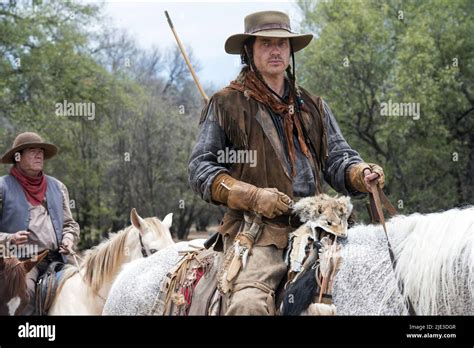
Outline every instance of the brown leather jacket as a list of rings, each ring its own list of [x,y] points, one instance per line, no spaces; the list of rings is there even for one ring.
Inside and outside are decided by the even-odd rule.
[[[230,175],[239,180],[260,187],[266,187],[275,188],[293,198],[292,178],[284,159],[285,153],[272,120],[265,107],[253,99],[247,97],[241,92],[229,88],[225,88],[213,96],[211,100],[202,113],[201,122],[203,122],[209,113],[209,108],[213,108],[212,113],[230,141],[234,145],[235,149],[252,150],[256,152],[257,166],[252,166],[247,163],[234,163],[230,169]],[[319,173],[324,166],[327,158],[327,141],[323,117],[322,102],[319,97],[313,97],[303,90],[301,96],[304,102],[304,108],[301,113],[302,121],[307,143],[311,150],[312,156],[310,160],[314,173]],[[274,245],[278,248],[285,248],[288,241],[288,234],[293,230],[282,217],[272,220],[266,220],[262,233],[256,244],[260,246]],[[243,212],[228,210],[224,217],[218,230],[221,234],[228,234],[233,238],[238,231],[243,219]],[[321,183],[316,182],[317,192],[321,192]],[[318,181],[319,175],[315,175]]]

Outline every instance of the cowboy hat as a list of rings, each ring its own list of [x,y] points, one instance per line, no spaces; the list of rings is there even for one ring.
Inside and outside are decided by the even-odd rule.
[[[16,152],[19,152],[27,148],[42,148],[44,151],[44,160],[49,159],[56,155],[58,148],[54,145],[49,143],[45,143],[41,137],[37,133],[31,132],[25,132],[18,135],[15,139],[13,143],[12,148],[3,155],[0,160],[1,163],[15,163],[14,156]]]
[[[232,35],[225,41],[225,51],[230,54],[240,54],[244,43],[247,38],[260,36],[265,37],[288,38],[291,40],[294,52],[301,50],[309,44],[313,37],[313,34],[296,34],[291,31],[290,20],[287,14],[277,11],[263,11],[250,14],[246,16],[244,21],[245,33]]]

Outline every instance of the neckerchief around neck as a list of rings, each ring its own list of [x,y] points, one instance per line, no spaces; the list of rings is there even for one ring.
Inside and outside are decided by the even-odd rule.
[[[269,89],[257,76],[253,71],[247,70],[242,73],[243,78],[232,81],[228,87],[242,92],[247,96],[252,98],[268,107],[275,113],[282,117],[284,122],[285,137],[288,147],[288,151],[291,167],[292,178],[296,175],[295,166],[296,157],[293,136],[294,127],[296,127],[298,141],[303,154],[308,158],[310,158],[309,150],[304,139],[304,135],[299,117],[297,117],[295,99],[294,91],[290,90],[287,103],[281,98],[277,99]]]
[[[17,179],[21,186],[29,203],[30,203],[34,206],[40,205],[43,201],[46,193],[47,187],[47,181],[45,176],[42,171],[39,176],[35,177],[31,177],[27,175],[22,171],[15,166],[13,166],[10,172],[11,175]]]

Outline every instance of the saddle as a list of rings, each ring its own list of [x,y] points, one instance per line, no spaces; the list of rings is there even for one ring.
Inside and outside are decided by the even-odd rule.
[[[40,277],[37,282],[36,291],[36,300],[35,307],[36,315],[47,315],[48,312],[54,300],[56,295],[56,291],[58,287],[60,280],[64,263],[58,261],[54,261],[48,265],[48,267],[44,273]]]
[[[196,286],[201,283],[201,279],[206,278],[206,284],[214,284],[212,280],[208,283],[209,277],[213,270],[214,261],[217,254],[214,250],[201,248],[202,249],[185,252],[177,265],[169,271],[161,286],[152,308],[152,315],[162,315],[185,316],[189,314],[204,314],[202,313],[190,313],[190,309],[193,302]],[[203,296],[199,296],[199,301]]]
[[[289,271],[285,290],[297,290],[301,287],[301,291],[285,291],[284,303],[290,304],[297,293],[299,298],[308,298],[310,304],[314,302],[317,309],[312,313],[334,313],[334,307],[331,300],[333,282],[341,262],[341,246],[338,242],[338,238],[342,239],[346,237],[352,205],[347,197],[335,198],[325,195],[303,198],[293,206],[293,212],[298,216],[301,223],[297,229],[290,234],[290,244],[286,252],[286,262],[289,267]],[[225,305],[222,297],[233,291],[233,283],[242,268],[244,269],[254,243],[258,238],[264,222],[259,214],[244,213],[244,220],[232,244],[223,254],[215,251],[214,247],[219,244],[219,236],[214,236],[204,243],[205,250],[188,252],[168,274],[161,285],[159,293],[153,307],[153,314],[164,315],[182,315],[197,314],[202,315],[223,314]],[[308,286],[311,293],[308,297],[307,286],[293,288],[292,283],[301,283],[300,279]],[[340,223],[328,223],[329,219],[339,217]],[[283,305],[283,314],[288,313]],[[193,304],[193,294],[197,300]],[[301,312],[293,310],[292,313]]]

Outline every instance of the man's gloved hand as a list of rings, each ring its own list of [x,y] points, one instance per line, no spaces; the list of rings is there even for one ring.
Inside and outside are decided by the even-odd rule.
[[[229,193],[227,204],[228,208],[247,210],[261,214],[268,218],[273,218],[286,212],[290,209],[291,199],[286,195],[280,192],[275,188],[258,188],[255,186],[240,181],[236,181]]]
[[[371,185],[375,180],[377,182],[379,187],[382,188],[384,187],[385,179],[383,169],[379,165],[371,163],[365,163],[361,162],[350,166],[349,171],[349,181],[351,186],[355,189],[360,192],[371,192]]]
[[[291,203],[290,197],[274,188],[259,188],[253,185],[237,180],[226,174],[220,174],[215,179],[212,185],[211,190],[212,200],[226,204],[229,208],[239,210],[252,211],[263,215],[268,218],[273,218],[286,212],[290,209]]]

